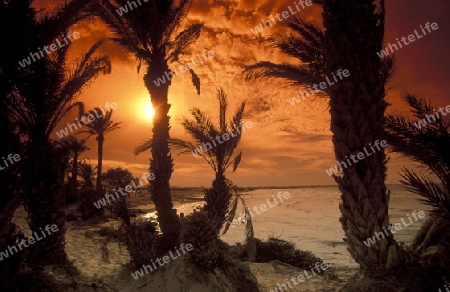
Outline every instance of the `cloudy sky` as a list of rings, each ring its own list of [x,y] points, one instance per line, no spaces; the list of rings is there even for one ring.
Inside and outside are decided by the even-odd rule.
[[[243,159],[237,172],[228,176],[238,186],[297,185],[329,185],[335,183],[324,171],[336,164],[331,141],[330,118],[325,98],[310,97],[298,104],[292,105],[287,101],[300,91],[280,81],[245,81],[240,73],[245,66],[260,61],[282,62],[291,60],[264,45],[263,38],[284,29],[283,22],[277,20],[275,25],[263,31],[261,35],[255,36],[251,29],[278,13],[296,9],[293,1],[268,1],[194,0],[187,21],[203,21],[205,26],[200,38],[191,48],[191,53],[183,61],[202,54],[203,50],[214,51],[214,57],[208,59],[205,64],[194,67],[202,82],[202,95],[197,95],[188,74],[181,74],[173,79],[169,94],[171,109],[172,137],[188,139],[180,124],[180,118],[188,115],[191,108],[199,107],[217,120],[218,112],[216,89],[222,87],[228,95],[231,112],[243,101],[247,102],[245,120],[252,121],[253,127],[244,133],[240,147],[243,152]],[[387,112],[408,113],[401,96],[406,92],[412,92],[431,99],[437,106],[450,105],[450,99],[446,91],[449,78],[450,61],[447,56],[450,45],[450,23],[448,19],[450,12],[450,2],[439,0],[387,0],[386,44],[395,42],[396,38],[406,37],[427,22],[438,22],[439,29],[397,51],[397,74],[388,86],[388,102],[392,104]],[[107,135],[104,147],[104,168],[119,167],[127,168],[138,176],[147,171],[149,154],[133,155],[132,151],[140,142],[151,136],[151,122],[146,111],[150,103],[150,97],[142,81],[142,74],[137,74],[137,64],[133,57],[115,44],[106,43],[101,51],[112,58],[112,73],[98,78],[79,98],[89,108],[116,101],[118,107],[113,116],[113,121],[122,122],[122,128]],[[171,183],[175,186],[209,186],[214,173],[204,161],[189,154],[178,155],[173,152],[175,167]],[[97,40],[108,35],[106,28],[97,21],[77,26],[72,30],[80,32],[81,37],[73,43],[72,57],[76,58]],[[397,183],[400,167],[412,165],[407,159],[388,153],[390,160],[388,166],[388,183]],[[300,10],[295,16],[317,21],[321,25],[321,6],[313,5]],[[92,149],[85,154],[96,165],[96,140],[90,137],[88,144]],[[36,7],[47,8],[64,1],[40,0],[35,2]],[[56,129],[61,129],[76,116],[74,111]],[[172,64],[172,70],[181,64]]]

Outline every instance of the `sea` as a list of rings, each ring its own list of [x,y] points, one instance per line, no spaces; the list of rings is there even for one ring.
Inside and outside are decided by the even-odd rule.
[[[242,194],[248,208],[253,210],[256,205],[260,214],[253,211],[253,220],[254,236],[260,239],[277,238],[292,242],[300,249],[310,251],[330,265],[353,267],[359,267],[347,251],[347,244],[342,240],[345,236],[339,220],[340,215],[339,204],[341,202],[339,189],[335,186],[318,186],[316,187],[258,189]],[[395,239],[401,243],[410,244],[418,231],[429,216],[430,207],[419,200],[419,196],[408,191],[401,185],[387,185],[390,192],[389,216],[391,224],[402,223],[402,219],[409,225],[396,232]],[[226,234],[221,236],[221,240],[231,244],[245,241],[245,223],[230,228]],[[187,214],[197,206],[204,204],[198,202],[182,205],[177,211]],[[279,192],[288,192],[290,197],[275,205],[272,196],[276,197]],[[424,210],[425,217],[416,221],[411,215],[414,210],[418,212]],[[239,219],[243,209],[240,205],[235,219]],[[260,210],[261,204],[266,204],[267,208],[264,212]],[[271,203],[273,207],[268,207],[267,200]],[[414,223],[409,222],[408,214]]]

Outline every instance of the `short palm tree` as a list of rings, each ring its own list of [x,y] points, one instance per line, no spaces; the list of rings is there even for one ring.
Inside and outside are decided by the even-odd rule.
[[[69,136],[66,138],[62,138],[61,142],[65,148],[69,150],[70,159],[72,164],[72,168],[71,172],[72,174],[69,180],[70,190],[74,192],[78,189],[77,188],[78,162],[80,154],[90,149],[86,146],[86,139],[78,140],[73,136]]]
[[[67,167],[66,154],[50,140],[50,136],[58,123],[75,105],[74,100],[88,84],[101,74],[110,74],[111,65],[108,56],[96,56],[95,54],[102,41],[93,45],[75,65],[71,66],[68,59],[69,44],[34,62],[22,69],[20,81],[10,99],[10,108],[12,120],[21,126],[21,130],[27,135],[28,139],[24,160],[23,176],[26,181],[24,185],[24,203],[29,215],[30,230],[38,232],[48,224],[56,224],[59,230],[46,240],[37,242],[34,246],[31,258],[46,262],[66,258],[64,249],[65,235],[65,220],[63,191],[64,175]],[[71,26],[85,17],[84,9],[86,1],[73,0],[47,16],[40,18],[30,32],[32,50],[47,45],[60,36],[61,31],[66,33]]]
[[[144,76],[144,83],[150,94],[152,103],[155,113],[153,120],[153,136],[154,146],[151,151],[152,157],[149,172],[155,174],[155,178],[150,186],[151,197],[155,204],[161,229],[169,247],[173,247],[178,240],[181,226],[171,199],[170,180],[173,169],[173,162],[168,143],[170,126],[168,93],[171,82],[170,78],[163,83],[157,84],[158,78],[165,77],[173,73],[169,67],[170,63],[179,61],[179,59],[198,38],[203,24],[188,25],[185,29],[178,33],[179,29],[186,17],[192,1],[186,0],[175,1],[171,0],[151,0],[121,16],[115,11],[118,7],[127,5],[127,0],[115,0],[116,5],[111,4],[109,0],[96,0],[92,7],[93,12],[99,16],[112,31],[116,35],[111,39],[120,45],[135,56],[138,61],[138,73],[142,65],[146,65],[146,72]],[[192,80],[199,94],[200,90],[200,80],[191,68]]]
[[[96,167],[93,168],[92,165],[85,162],[81,162],[78,166],[78,173],[83,180],[80,195],[80,204],[78,208],[78,212],[80,213],[83,220],[88,219],[95,215],[100,215],[104,212],[103,208],[97,209],[94,204],[100,197],[94,187],[93,182],[94,177],[96,174]]]
[[[122,122],[114,123],[112,117],[113,110],[112,109],[103,114],[100,108],[96,108],[86,113],[82,110],[79,111],[79,119],[83,115],[92,115],[96,118],[91,123],[86,124],[87,130],[80,131],[79,133],[89,133],[88,139],[91,135],[96,135],[96,139],[98,142],[98,157],[97,172],[96,189],[98,194],[101,195],[102,193],[102,184],[101,177],[103,153],[103,145],[105,138],[106,134],[120,128],[119,126]],[[84,107],[78,107],[81,109]]]
[[[221,88],[217,93],[219,104],[219,121],[218,125],[214,125],[204,112],[197,108],[191,109],[192,120],[184,117],[182,124],[186,131],[197,144],[177,139],[173,139],[171,143],[175,148],[189,153],[196,153],[197,148],[201,147],[212,141],[217,137],[221,137],[225,134],[230,138],[214,146],[209,150],[204,149],[200,155],[211,167],[215,173],[215,177],[212,189],[205,191],[206,210],[210,216],[219,218],[217,227],[219,231],[225,223],[226,215],[229,208],[232,195],[231,190],[232,182],[225,177],[225,171],[232,165],[234,173],[241,160],[242,152],[235,153],[241,139],[243,133],[238,129],[242,128],[245,105],[243,101],[230,121],[226,122],[226,115],[228,106],[227,97]],[[232,132],[236,137],[231,136]]]
[[[215,178],[212,184],[212,188],[204,190],[206,204],[202,211],[207,213],[208,223],[201,226],[194,226],[195,220],[189,224],[184,233],[184,238],[199,248],[200,252],[193,254],[194,259],[202,265],[207,265],[209,269],[216,266],[219,256],[219,249],[217,243],[220,230],[223,226],[226,233],[235,215],[239,201],[245,203],[237,193],[234,197],[232,192],[235,187],[231,181],[225,177],[225,171],[232,166],[234,172],[237,168],[241,160],[242,152],[235,153],[243,133],[238,129],[242,128],[245,105],[245,101],[241,104],[231,120],[227,122],[226,117],[228,105],[227,96],[221,88],[217,93],[219,104],[219,125],[214,125],[211,120],[204,112],[197,108],[191,109],[192,119],[184,118],[182,124],[186,131],[196,143],[175,139],[169,139],[170,144],[174,149],[200,156],[211,166],[215,173]],[[135,155],[151,149],[153,143],[152,138],[139,146],[135,150]],[[246,225],[248,245],[254,244],[253,237],[253,229],[250,218]],[[213,147],[212,141],[218,137],[223,137],[224,133],[229,138]],[[212,149],[207,149],[207,143]],[[197,216],[196,212],[193,216]]]
[[[93,168],[92,165],[85,162],[82,162],[78,164],[77,174],[83,179],[83,187],[86,188],[94,188],[93,181],[94,178],[97,172],[96,171],[96,167]]]
[[[403,182],[409,190],[421,196],[421,200],[432,207],[431,215],[420,231],[412,244],[411,249],[422,257],[423,262],[430,266],[438,267],[440,275],[445,275],[450,281],[450,252],[449,248],[450,244],[450,155],[448,151],[450,147],[450,119],[438,112],[434,112],[435,107],[424,99],[411,94],[406,94],[405,99],[413,110],[413,117],[388,115],[386,125],[389,144],[394,152],[400,153],[422,165],[433,174],[434,178],[403,168]],[[421,127],[415,119],[433,122],[422,125]],[[432,121],[431,117],[436,120]]]
[[[233,172],[236,170],[241,160],[242,152],[235,154],[235,151],[241,139],[242,132],[236,130],[242,128],[245,105],[245,101],[240,105],[238,111],[234,114],[233,119],[228,122],[226,120],[226,114],[228,105],[226,96],[224,91],[220,89],[217,94],[219,102],[220,123],[215,127],[211,120],[198,107],[190,110],[194,120],[183,119],[182,124],[186,131],[198,145],[179,139],[170,139],[169,142],[172,147],[177,150],[182,150],[182,153],[191,153],[199,156],[207,162],[211,166],[215,173],[215,179],[213,183],[213,187],[224,187],[229,190],[218,194],[205,194],[206,205],[210,215],[220,217],[219,231],[225,222],[225,217],[230,203],[231,195],[231,187],[234,185],[225,176],[225,171],[231,166],[233,166]],[[203,150],[198,152],[207,143],[212,145],[212,140],[216,139],[217,136],[222,137],[224,133],[228,133],[229,139],[220,144],[215,147],[214,146],[208,151]],[[137,147],[134,152],[136,155],[144,152],[152,148],[153,144],[153,139],[149,139]],[[235,136],[231,137],[230,132],[234,132]]]

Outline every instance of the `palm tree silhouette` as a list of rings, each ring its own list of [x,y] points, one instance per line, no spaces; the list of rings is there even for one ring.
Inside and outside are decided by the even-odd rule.
[[[388,142],[393,151],[402,154],[426,167],[434,176],[433,178],[403,167],[402,182],[410,191],[419,195],[424,203],[432,207],[430,216],[420,230],[410,247],[416,254],[420,255],[422,260],[429,267],[437,268],[441,276],[450,274],[450,249],[450,152],[450,120],[440,114],[436,117],[436,112],[432,110],[437,108],[424,99],[408,93],[404,98],[413,110],[413,117],[388,115],[386,123]],[[422,120],[428,117],[436,119],[431,123],[427,124],[423,127],[417,127],[415,119]]]
[[[93,189],[94,187],[93,183],[93,179],[97,172],[96,171],[96,167],[93,168],[92,165],[84,162],[81,162],[78,166],[77,171],[78,175],[83,179],[83,187],[85,188],[89,188]]]
[[[270,44],[284,53],[299,60],[300,64],[276,64],[269,62],[262,62],[246,67],[244,73],[247,79],[262,78],[281,78],[287,80],[291,86],[305,86],[323,81],[338,70],[349,70],[351,76],[318,93],[328,95],[330,99],[331,128],[337,161],[345,161],[347,155],[359,152],[371,142],[384,139],[384,114],[386,107],[384,86],[393,74],[394,58],[388,57],[381,60],[376,54],[382,47],[384,31],[384,0],[380,1],[378,7],[369,0],[363,2],[339,3],[329,0],[320,1],[324,8],[323,19],[325,31],[308,21],[296,19],[287,25],[293,33],[279,33],[268,39]],[[343,176],[333,176],[340,189],[343,202],[340,206],[342,215],[340,220],[345,232],[350,254],[367,274],[375,276],[385,275],[391,269],[408,261],[409,257],[399,246],[392,236],[388,237],[383,248],[376,246],[367,247],[362,243],[371,234],[388,226],[388,213],[389,193],[385,185],[386,171],[386,157],[383,149],[371,156],[343,170]],[[398,261],[392,262],[394,256]]]
[[[187,227],[188,239],[194,244],[205,247],[196,256],[206,263],[216,263],[219,257],[219,249],[217,245],[220,230],[224,227],[223,235],[229,230],[230,223],[235,216],[239,201],[243,204],[247,214],[248,210],[242,197],[236,191],[234,184],[225,177],[226,170],[232,166],[232,173],[236,170],[242,158],[242,152],[235,153],[243,133],[238,129],[242,128],[245,105],[245,101],[240,105],[230,121],[226,121],[228,104],[225,92],[221,88],[216,93],[219,101],[219,122],[216,126],[205,113],[198,108],[191,109],[193,119],[183,118],[182,123],[185,130],[196,143],[173,138],[169,140],[170,147],[183,153],[191,153],[204,159],[211,167],[215,173],[215,178],[212,184],[212,188],[204,190],[206,204],[203,209],[208,215],[210,223],[203,228],[212,227],[213,231],[198,231],[199,226],[195,226],[195,232]],[[249,215],[246,224],[246,240],[249,244],[248,246],[254,245],[252,220]],[[151,149],[153,141],[149,139],[137,147],[134,152],[136,155]],[[226,133],[229,139],[223,139],[222,143],[212,146],[210,142],[218,137],[222,137]],[[212,149],[201,148],[209,143]],[[208,243],[203,246],[202,241]]]
[[[95,53],[103,41],[99,41],[90,48],[74,67],[70,65],[68,59],[68,53],[71,43],[34,62],[22,69],[20,82],[15,85],[15,89],[11,95],[9,109],[12,120],[19,125],[28,139],[25,155],[25,163],[23,176],[26,181],[24,185],[24,205],[29,214],[28,222],[32,231],[40,232],[40,228],[48,224],[56,224],[59,231],[54,233],[44,242],[40,241],[35,244],[30,258],[38,261],[49,262],[67,259],[64,248],[65,236],[65,221],[63,188],[65,171],[67,167],[66,154],[61,147],[57,147],[50,141],[50,136],[58,122],[76,105],[72,102],[85,88],[89,82],[93,80],[100,74],[110,74],[111,66],[108,56],[96,56]],[[30,38],[30,48],[34,49],[49,44],[63,32],[67,32],[69,27],[88,16],[83,11],[86,1],[74,0],[42,18],[34,24]]]
[[[89,133],[88,139],[91,135],[96,135],[96,139],[98,142],[98,157],[97,172],[96,189],[98,194],[101,195],[102,193],[102,182],[101,177],[102,169],[103,149],[103,145],[105,138],[106,134],[120,128],[118,125],[122,122],[114,123],[112,119],[111,119],[113,111],[112,109],[103,114],[99,107],[95,108],[87,113],[83,113],[79,110],[79,120],[84,115],[92,115],[96,118],[91,122],[85,125],[90,130],[83,130],[78,133]]]
[[[24,159],[24,149],[19,137],[15,132],[17,126],[11,118],[10,113],[10,101],[11,94],[17,83],[22,82],[20,75],[21,71],[18,67],[17,61],[23,56],[29,53],[29,44],[27,40],[27,36],[35,23],[35,13],[34,9],[30,7],[31,3],[25,4],[20,1],[0,1],[0,25],[2,28],[3,47],[0,56],[0,130],[0,139],[5,142],[0,144],[0,153],[5,154],[11,153],[20,155],[22,162]],[[18,225],[12,222],[13,217],[16,210],[22,202],[22,198],[19,190],[23,182],[21,172],[22,164],[18,163],[0,171],[0,188],[2,191],[0,198],[0,250],[6,250],[10,246],[21,240],[22,234]],[[0,261],[0,281],[4,290],[11,291],[17,289],[18,276],[25,268],[25,264],[26,254],[16,254],[14,260],[4,260]],[[7,29],[13,27],[15,29]]]
[[[285,24],[291,32],[285,33],[280,32],[273,35],[266,40],[270,47],[276,48],[285,54],[299,60],[299,64],[293,64],[285,63],[279,64],[266,61],[261,61],[245,67],[244,73],[246,80],[261,79],[270,79],[274,78],[285,79],[290,86],[296,86],[305,87],[310,84],[323,81],[326,76],[327,66],[325,59],[325,39],[324,32],[317,25],[310,21],[299,19],[294,17],[292,21]],[[320,95],[320,92],[315,93]]]
[[[72,174],[69,180],[69,184],[71,192],[76,193],[77,189],[78,162],[80,154],[90,149],[86,146],[86,139],[78,140],[73,136],[69,136],[62,139],[61,142],[64,147],[69,150],[69,153],[72,164]]]
[[[141,65],[147,66],[144,78],[144,83],[150,94],[152,103],[155,113],[153,120],[153,138],[154,144],[151,151],[152,155],[149,172],[155,174],[155,178],[150,186],[151,197],[155,204],[161,229],[169,247],[174,246],[178,240],[181,226],[171,199],[170,180],[173,169],[173,162],[168,144],[170,124],[168,96],[168,91],[171,84],[171,78],[160,84],[156,84],[157,79],[172,74],[168,64],[178,62],[181,55],[185,53],[190,45],[198,39],[203,23],[190,25],[179,33],[175,34],[186,17],[192,1],[188,0],[175,1],[171,0],[164,1],[152,0],[121,16],[116,13],[117,7],[128,5],[126,0],[115,0],[118,6],[114,6],[108,0],[98,0],[91,8],[110,28],[116,36],[111,39],[133,54],[139,62],[136,70],[140,71]],[[194,85],[200,94],[200,80],[193,70],[189,69]]]

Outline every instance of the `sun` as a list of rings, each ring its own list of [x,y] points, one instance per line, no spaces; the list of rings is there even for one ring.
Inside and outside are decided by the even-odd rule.
[[[152,105],[150,101],[149,102],[148,100],[143,109],[145,117],[146,117],[151,121],[152,121],[154,116],[155,112]]]
[[[140,100],[137,107],[137,117],[141,120],[145,122],[152,122],[155,112],[153,107],[152,106],[151,102],[148,97],[147,98],[143,99],[145,98],[140,99]]]

